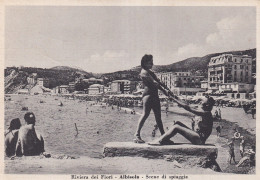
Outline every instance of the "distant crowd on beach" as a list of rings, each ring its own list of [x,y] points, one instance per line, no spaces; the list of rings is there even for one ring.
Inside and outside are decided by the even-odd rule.
[[[5,134],[5,155],[8,157],[23,156],[30,156],[39,155],[45,152],[44,147],[44,142],[43,138],[40,134],[36,132],[35,127],[36,119],[34,113],[30,112],[26,112],[24,116],[25,123],[23,126],[19,118],[12,119],[10,123],[9,127],[6,133]]]

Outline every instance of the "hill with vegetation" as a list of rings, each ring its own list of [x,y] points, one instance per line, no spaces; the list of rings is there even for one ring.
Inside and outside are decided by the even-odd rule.
[[[73,82],[78,78],[82,79],[91,77],[102,78],[106,84],[114,80],[120,80],[124,79],[136,81],[140,81],[139,74],[141,69],[140,65],[129,70],[119,71],[111,73],[99,74],[93,74],[85,71],[79,68],[64,66],[57,66],[49,69],[43,68],[21,67],[22,68],[13,67],[9,67],[5,69],[5,93],[14,93],[18,90],[22,88],[28,88],[27,77],[31,77],[32,73],[37,73],[37,78],[49,78],[49,88],[53,88],[57,86],[63,85],[67,85],[71,82]],[[207,77],[207,67],[209,62],[212,57],[220,55],[226,53],[226,54],[241,55],[248,55],[255,59],[256,57],[256,49],[248,49],[250,50],[238,51],[232,51],[219,53],[215,53],[211,54],[201,57],[193,57],[174,63],[167,65],[155,65],[152,69],[156,72],[181,72],[190,71],[195,74],[200,75]],[[253,68],[251,72],[256,73],[256,61],[253,61]],[[79,91],[80,90],[85,88],[89,85],[80,85]]]
[[[57,86],[64,85],[68,85],[70,81],[71,82],[74,82],[76,78],[88,78],[93,77],[92,73],[89,73],[84,71],[80,69],[67,67],[65,66],[61,66],[63,67],[56,67],[49,69],[42,68],[22,67],[21,68],[15,67],[9,67],[5,69],[5,93],[16,93],[18,89],[27,88],[29,85],[26,78],[31,77],[33,73],[37,73],[37,78],[48,78],[49,80],[49,88],[53,88]]]
[[[204,75],[206,78],[207,76],[207,67],[211,58],[215,56],[217,56],[223,54],[243,55],[247,55],[252,57],[253,59],[256,58],[256,49],[248,49],[250,50],[238,51],[233,51],[217,53],[210,54],[202,57],[194,57],[188,58],[184,60],[171,64],[167,65],[155,65],[152,69],[156,72],[181,72],[190,71],[197,74]],[[136,67],[131,69],[131,70],[140,71],[142,67],[138,66]],[[252,70],[254,74],[256,72],[256,68],[254,65]]]

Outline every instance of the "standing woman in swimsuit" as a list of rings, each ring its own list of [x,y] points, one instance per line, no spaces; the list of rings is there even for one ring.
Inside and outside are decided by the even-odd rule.
[[[196,115],[195,120],[195,125],[194,130],[185,125],[181,122],[177,121],[166,133],[157,139],[152,142],[148,143],[148,144],[153,145],[162,145],[167,144],[167,141],[171,138],[177,134],[179,134],[183,136],[193,144],[198,145],[204,145],[207,139],[210,135],[212,131],[213,123],[213,117],[211,113],[211,111],[215,103],[214,99],[211,97],[207,97],[202,103],[200,108],[196,109],[193,108],[181,101],[174,98],[173,99],[179,106],[192,113]]]
[[[158,93],[158,89],[162,90],[166,95],[168,93],[162,88],[161,87],[159,83],[155,82],[153,77],[151,77],[156,75],[152,72],[150,70],[153,66],[153,56],[151,55],[145,55],[142,57],[141,64],[142,69],[140,75],[140,76],[143,82],[144,87],[144,91],[142,96],[143,106],[143,111],[142,115],[139,120],[135,136],[134,142],[139,143],[144,143],[146,142],[141,139],[140,132],[144,124],[150,113],[151,109],[154,111],[155,119],[158,127],[161,134],[162,135],[165,133],[164,130],[161,118],[161,109],[159,97]]]

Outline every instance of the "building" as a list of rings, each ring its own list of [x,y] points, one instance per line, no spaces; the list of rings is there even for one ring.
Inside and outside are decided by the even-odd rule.
[[[54,94],[59,94],[60,92],[60,87],[58,86],[54,88],[53,87],[51,92]]]
[[[69,87],[68,89],[70,92],[74,92],[75,90],[75,82],[69,82]]]
[[[208,81],[201,81],[201,88],[205,90],[205,91],[208,90]]]
[[[190,95],[194,95],[198,92],[203,91],[205,91],[205,89],[201,88],[201,83],[204,79],[204,76],[193,75],[189,72],[166,72],[164,73],[156,73],[157,76],[162,83],[163,83],[171,90],[175,93],[179,95],[182,94]]]
[[[111,88],[109,87],[104,86],[104,92],[107,93],[105,92],[110,92],[111,90]]]
[[[177,95],[195,95],[199,92],[205,92],[205,90],[201,88],[193,88],[179,87],[175,87],[171,89],[174,94]]]
[[[68,94],[69,92],[69,86],[67,85],[63,85],[59,86],[58,92],[62,94]]]
[[[35,94],[33,95],[39,94],[50,93],[51,91],[51,89],[46,88],[42,86],[37,85],[35,86],[30,90],[30,94]]]
[[[114,80],[116,81],[112,81],[110,86],[111,88],[111,92],[118,93],[128,94],[133,92],[136,88],[136,83],[134,81],[126,80]]]
[[[81,81],[83,81],[89,84],[89,85],[96,84],[103,84],[103,79],[97,79],[93,77],[88,79],[84,79]]]
[[[209,87],[213,87],[217,86],[221,83],[230,83],[234,82],[245,83],[251,83],[252,79],[252,56],[242,55],[223,54],[218,56],[211,58],[208,66],[208,77]],[[214,84],[214,86],[213,85],[211,86],[210,84]]]
[[[238,83],[223,83],[225,84],[220,84],[219,87],[219,91],[221,92],[225,92],[229,93],[227,92],[240,93],[252,93],[254,90],[254,84]]]
[[[104,93],[104,85],[98,84],[92,84],[94,85],[90,85],[88,89],[88,94],[91,95],[101,94]]]
[[[30,74],[28,78],[27,76],[27,80],[28,84],[33,85],[35,85],[37,82],[37,73],[32,73],[31,76]]]
[[[37,78],[37,85],[44,87],[49,87],[49,79],[45,78]]]
[[[29,90],[27,89],[20,89],[16,92],[19,94],[29,94]]]

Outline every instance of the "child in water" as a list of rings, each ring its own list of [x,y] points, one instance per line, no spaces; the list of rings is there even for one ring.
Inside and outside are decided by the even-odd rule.
[[[182,123],[182,122],[178,121],[163,135],[157,139],[152,142],[151,142],[147,144],[154,145],[161,145],[168,144],[170,138],[174,137],[176,134],[180,134],[183,136],[193,144],[200,145],[206,144],[205,143],[207,139],[210,135],[212,131],[213,123],[213,118],[211,112],[212,109],[215,103],[214,99],[211,97],[206,97],[204,101],[202,101],[201,107],[197,109],[195,109],[191,107],[185,103],[175,98],[172,98],[179,106],[190,112],[194,113],[197,117],[194,118],[195,122],[195,126],[193,130]]]
[[[10,123],[9,130],[5,135],[5,152],[6,156],[8,156],[9,157],[14,155],[15,153],[16,145],[18,138],[18,132],[21,126],[21,123],[19,118],[15,118],[17,119],[12,119]]]
[[[41,135],[36,133],[34,126],[35,126],[35,115],[31,112],[27,112],[24,116],[24,117],[26,124],[21,127],[19,131],[18,137],[18,141],[16,147],[16,153],[15,151],[16,156],[23,155],[28,156],[35,155],[39,155],[44,152],[44,141]]]

